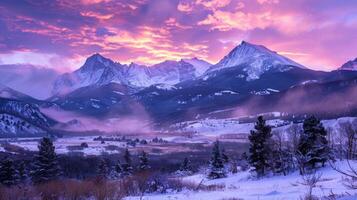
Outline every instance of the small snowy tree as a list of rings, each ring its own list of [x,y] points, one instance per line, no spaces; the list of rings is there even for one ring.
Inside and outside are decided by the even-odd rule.
[[[255,125],[255,130],[251,130],[251,132],[249,136],[250,146],[249,150],[250,152],[249,162],[250,164],[254,169],[258,176],[264,176],[270,168],[270,162],[269,162],[271,154],[270,141],[272,136],[271,132],[271,128],[268,124],[267,126],[266,123],[262,116],[259,116]]]
[[[123,174],[124,176],[129,175],[131,175],[133,171],[131,156],[131,155],[128,149],[126,149],[124,155],[124,159],[125,163],[123,164],[122,165]]]
[[[142,151],[142,153],[139,157],[139,161],[140,161],[139,165],[139,169],[141,170],[145,170],[150,169],[150,167],[148,161],[147,155],[145,151]]]
[[[5,158],[0,164],[0,184],[7,186],[11,186],[17,183],[17,172],[14,166],[14,165],[13,161],[9,158]]]
[[[303,132],[300,137],[298,148],[298,153],[306,160],[301,164],[303,164],[302,168],[308,167],[314,169],[318,163],[321,163],[323,167],[330,157],[330,150],[328,144],[327,137],[326,139],[327,133],[319,119],[313,116],[304,120],[303,127]]]
[[[175,173],[178,175],[182,176],[186,176],[192,174],[192,168],[190,162],[186,156],[180,166],[179,170]]]
[[[221,153],[219,145],[219,141],[216,141],[213,146],[212,155],[210,163],[210,171],[207,178],[214,179],[226,177],[226,174],[222,159]]]
[[[54,180],[58,178],[60,174],[60,169],[57,160],[57,156],[55,152],[55,148],[50,138],[44,137],[40,142],[38,146],[39,150],[38,154],[35,157],[32,172],[31,170],[32,181],[35,183],[43,183],[49,181]]]
[[[121,164],[119,160],[114,166],[110,169],[109,176],[111,179],[117,179],[123,176],[123,169]]]

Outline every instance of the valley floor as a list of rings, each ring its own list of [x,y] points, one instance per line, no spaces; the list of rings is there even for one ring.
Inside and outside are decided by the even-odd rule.
[[[206,179],[203,174],[198,174],[183,178],[183,180],[193,182],[198,185],[203,179],[203,185],[223,185],[223,189],[215,191],[200,191],[196,192],[192,191],[185,191],[177,193],[158,194],[152,195],[146,195],[143,197],[127,197],[126,200],[173,200],[171,199],[180,200],[221,200],[226,199],[263,200],[297,200],[303,197],[308,190],[307,186],[302,185],[303,180],[299,173],[295,172],[286,176],[275,176],[258,179],[252,178],[250,172],[240,172],[222,179],[210,180]],[[314,195],[320,198],[325,198],[333,194],[336,194],[336,199],[347,200],[357,199],[357,191],[346,188],[342,179],[344,177],[329,166],[319,170],[317,173],[322,173],[321,180],[313,190]],[[347,169],[348,165],[346,161],[339,161],[335,164],[341,169]],[[357,166],[357,162],[351,162],[351,163],[355,169]]]

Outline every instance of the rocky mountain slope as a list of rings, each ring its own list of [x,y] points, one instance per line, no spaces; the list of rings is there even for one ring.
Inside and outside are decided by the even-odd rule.
[[[210,64],[204,61],[197,59],[192,59],[176,61],[167,61],[151,66],[140,65],[133,63],[129,65],[124,65],[115,62],[98,54],[95,54],[88,58],[83,66],[77,70],[71,73],[67,73],[58,78],[54,84],[53,93],[55,95],[68,93],[82,87],[93,85],[99,86],[111,83],[116,83],[125,85],[138,89],[151,86],[151,85],[163,83],[173,85],[183,81],[192,79],[201,74]]]

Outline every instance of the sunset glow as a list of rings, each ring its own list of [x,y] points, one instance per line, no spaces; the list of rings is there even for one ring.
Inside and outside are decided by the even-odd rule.
[[[152,64],[167,60],[178,60],[182,58],[198,57],[212,63],[216,63],[233,48],[243,40],[257,44],[261,44],[312,69],[327,70],[335,69],[345,62],[356,57],[357,36],[357,2],[352,0],[343,1],[335,0],[318,0],[314,1],[306,0],[295,1],[281,0],[149,0],[116,1],[112,0],[92,0],[72,1],[68,0],[46,1],[35,1],[25,0],[21,1],[3,0],[0,4],[0,64],[27,63],[56,69],[60,71],[65,71],[78,68],[89,55],[98,52],[105,56],[121,63],[137,62],[143,64]]]

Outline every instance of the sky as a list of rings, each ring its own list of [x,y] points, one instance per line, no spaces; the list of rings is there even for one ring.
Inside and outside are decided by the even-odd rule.
[[[198,57],[214,64],[218,61],[243,40],[256,44],[261,44],[310,68],[318,70],[333,70],[340,66],[347,61],[357,57],[357,0],[214,0],[76,0],[0,0],[0,64],[8,64],[21,63],[47,67],[63,72],[75,69],[84,63],[86,57],[94,53],[99,53],[121,63],[136,62],[142,64],[152,64],[167,60],[178,60],[182,58]]]

